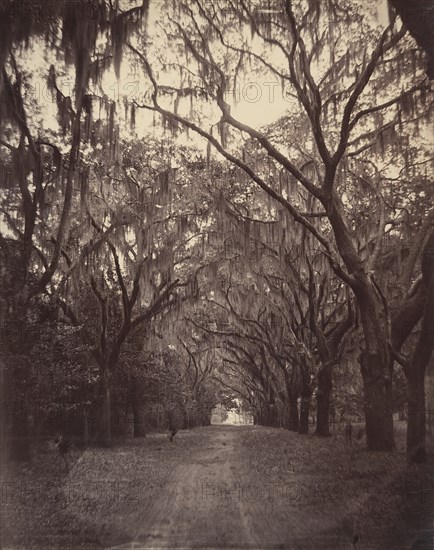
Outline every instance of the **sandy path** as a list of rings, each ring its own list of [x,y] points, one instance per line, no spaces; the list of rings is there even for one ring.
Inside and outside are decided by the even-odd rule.
[[[290,498],[291,485],[285,487],[288,507],[284,517],[274,514],[273,502],[282,497],[281,488],[267,484],[266,480],[251,479],[249,473],[241,475],[241,432],[249,427],[214,426],[203,432],[203,448],[176,467],[170,479],[150,509],[142,516],[135,532],[130,532],[132,542],[111,548],[240,548],[261,549],[282,548],[301,549],[336,548],[352,548],[347,545],[341,546],[335,536],[330,540],[330,532],[322,519],[322,526],[315,525],[315,518],[310,518],[311,528],[322,533],[320,542],[306,523],[306,518],[298,507],[295,499]]]
[[[237,454],[238,440],[236,428],[226,427],[213,427],[212,432],[204,432],[204,447],[186,463],[181,464],[174,470],[173,475],[135,533],[134,538],[136,542],[119,547],[169,548],[258,547],[258,542],[247,521],[239,491],[236,487],[237,481],[234,466],[238,459]]]

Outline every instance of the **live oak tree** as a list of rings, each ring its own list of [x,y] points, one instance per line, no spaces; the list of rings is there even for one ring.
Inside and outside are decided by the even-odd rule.
[[[259,193],[250,193],[249,200],[242,200],[242,193],[236,194],[232,184],[226,203],[225,214],[229,217],[224,230],[225,238],[230,239],[232,247],[246,260],[250,261],[249,270],[266,280],[267,292],[254,297],[256,301],[269,301],[271,296],[275,295],[275,301],[283,312],[289,305],[289,311],[296,313],[298,327],[304,327],[301,336],[310,335],[305,344],[313,353],[317,366],[316,381],[317,419],[316,434],[329,435],[329,419],[331,404],[333,366],[339,364],[343,350],[344,336],[353,324],[353,311],[343,284],[333,273],[313,238],[304,228],[293,223],[292,219],[281,205],[271,204]],[[319,227],[325,214],[313,205],[309,195],[299,191],[296,200],[300,209]],[[259,156],[256,152],[255,167],[271,172],[273,168],[266,158],[259,162]],[[276,174],[281,186],[292,186],[282,175]],[[283,125],[279,120],[273,127],[274,131],[284,132]],[[302,169],[306,173],[315,169],[309,160]],[[243,181],[242,175],[238,173],[238,184]],[[309,385],[306,385],[306,397],[309,397]],[[295,328],[297,334],[301,328]]]
[[[175,316],[181,301],[194,292],[195,271],[200,264],[202,253],[201,246],[191,246],[193,239],[200,239],[201,220],[208,215],[209,205],[206,200],[199,204],[200,190],[200,177],[196,178],[196,193],[185,194],[183,189],[191,177],[191,170],[184,170],[182,155],[178,155],[179,165],[173,169],[174,156],[163,147],[149,139],[146,145],[129,141],[120,144],[118,157],[109,165],[104,150],[95,149],[88,166],[87,194],[76,204],[75,217],[77,227],[65,247],[69,262],[61,266],[59,282],[53,290],[63,311],[75,325],[84,324],[85,336],[99,369],[101,408],[101,432],[103,443],[109,445],[111,441],[111,392],[123,349],[129,338],[143,325],[145,329],[134,338],[142,337],[145,350],[148,330],[155,317],[167,312]],[[99,314],[97,320],[84,309],[82,316],[73,307],[82,292],[83,280],[87,281],[99,305]],[[90,333],[89,326],[95,326]]]
[[[404,164],[398,171],[396,157],[399,153],[395,144],[399,136],[393,131],[387,138],[393,146],[387,146],[384,140],[377,141],[370,133],[364,137],[365,143],[355,140],[360,147],[350,154],[345,166],[346,173],[345,182],[342,188],[343,197],[346,203],[348,224],[352,227],[357,250],[370,265],[377,283],[382,290],[387,305],[386,314],[390,337],[389,345],[392,352],[391,364],[404,344],[405,354],[409,354],[407,338],[422,315],[426,292],[417,263],[423,246],[433,231],[433,194],[430,151],[423,136],[418,134],[418,127],[425,115],[424,108],[418,113],[410,101],[403,106],[403,112],[411,115],[411,121],[416,125],[412,143],[408,138],[400,111],[395,114],[403,142],[408,144],[403,152]],[[297,150],[292,154],[305,155],[300,158],[306,168],[313,163],[304,144],[309,140],[300,127],[297,119],[283,117],[267,129],[281,144],[287,135],[291,135],[292,125],[296,124]],[[407,395],[407,388],[398,385],[394,398],[395,407]],[[303,209],[311,217],[324,217],[324,211],[312,212],[308,203],[304,203]],[[413,415],[408,426],[408,433],[415,431],[414,420],[421,417]],[[255,157],[256,169],[270,170],[265,161],[258,165],[256,152]],[[331,272],[322,265],[318,271],[329,280]],[[419,401],[424,402],[423,384],[419,384]],[[368,157],[361,155],[366,147],[373,153]],[[420,427],[415,432],[420,433],[424,421],[420,419]],[[432,110],[432,101],[428,101],[426,107]],[[394,378],[399,378],[399,373],[394,369]],[[295,235],[293,227],[290,234]],[[297,197],[299,203],[301,193]]]
[[[297,310],[291,291],[287,292],[286,283],[279,275],[275,265],[271,270],[272,258],[263,256],[254,263],[246,254],[238,256],[233,252],[244,245],[246,249],[254,248],[254,239],[247,243],[240,231],[242,243],[237,243],[233,233],[231,243],[231,252],[219,264],[213,277],[198,285],[202,293],[202,302],[207,314],[204,320],[198,320],[196,315],[188,318],[194,327],[215,338],[222,350],[221,354],[226,376],[229,369],[250,387],[258,414],[257,422],[269,425],[281,425],[306,434],[310,398],[312,393],[313,354],[309,350],[309,335],[303,326],[303,319],[297,315]],[[298,398],[301,398],[300,419],[298,409]],[[227,227],[224,234],[228,235]]]
[[[217,396],[217,392],[212,391],[212,385],[215,385],[211,378],[219,360],[218,350],[219,346],[216,346],[214,341],[207,341],[207,338],[199,337],[193,332],[182,322],[184,330],[179,331],[188,333],[188,339],[178,336],[178,341],[184,351],[183,355],[187,354],[188,359],[184,359],[185,369],[185,376],[187,383],[188,392],[186,398],[187,403],[191,403],[193,412],[198,418],[200,425],[207,425],[210,423],[211,411],[219,402]],[[191,420],[188,418],[188,428]]]
[[[6,226],[14,235],[15,246],[11,247],[2,237],[2,248],[8,263],[12,263],[15,252],[19,254],[18,268],[13,279],[13,285],[7,292],[8,314],[15,325],[20,326],[19,332],[24,336],[25,321],[30,300],[44,292],[56,273],[70,226],[73,194],[80,177],[80,152],[83,140],[91,130],[92,101],[89,92],[90,84],[97,84],[112,61],[118,71],[122,54],[122,44],[127,38],[132,28],[146,13],[146,5],[133,7],[125,12],[111,2],[92,2],[88,1],[47,3],[36,0],[26,3],[24,11],[20,2],[6,2],[1,5],[1,33],[0,56],[2,71],[0,78],[1,88],[0,115],[2,122],[1,146],[2,150],[2,185]],[[48,87],[54,94],[58,109],[61,140],[53,138],[43,123],[38,129],[33,115],[38,109],[37,101],[29,105],[30,70],[22,62],[26,60],[26,56],[39,46],[58,57],[45,73],[36,71],[41,80],[37,81],[41,91],[41,83],[48,82]],[[2,390],[13,400],[21,400],[25,394],[26,368],[13,368],[2,382]],[[27,421],[24,415],[14,416],[12,431],[15,435],[12,453],[16,458],[28,457],[28,440]],[[59,86],[54,62],[63,71],[72,70],[73,88],[65,94]],[[34,250],[35,240],[48,238],[51,244],[43,262]],[[11,343],[7,351],[12,362],[21,351]],[[43,263],[43,269],[34,274],[33,265],[34,258]],[[49,196],[58,199],[50,207]],[[45,96],[38,95],[39,103],[44,103]]]
[[[169,13],[169,23],[163,30],[177,53],[176,67],[181,68],[178,74],[160,49],[156,59],[152,45],[144,48],[139,44],[127,44],[141,62],[152,89],[136,106],[160,113],[163,118],[195,132],[207,140],[226,159],[244,170],[249,177],[272,198],[283,206],[296,222],[306,228],[320,244],[332,270],[354,293],[363,330],[364,344],[360,357],[360,364],[364,385],[367,444],[373,450],[386,450],[394,447],[392,412],[392,368],[387,317],[384,296],[375,279],[370,259],[358,249],[353,229],[348,219],[348,202],[344,194],[348,160],[355,155],[366,158],[380,142],[385,149],[394,146],[405,165],[405,141],[396,130],[397,117],[407,125],[412,122],[406,107],[410,102],[418,113],[423,111],[428,86],[421,73],[416,51],[413,74],[400,70],[409,43],[396,17],[382,30],[368,14],[369,8],[356,2],[344,7],[332,1],[320,5],[314,2],[278,2],[274,10],[264,10],[248,1],[230,2],[215,7],[198,0],[193,3],[177,3]],[[282,84],[292,101],[292,109],[303,113],[305,127],[309,130],[312,154],[319,167],[319,180],[313,180],[303,173],[295,160],[292,135],[282,144],[267,133],[235,117],[227,95],[235,78],[248,72],[250,65],[252,73],[262,70]],[[294,205],[293,196],[281,192],[278,183],[260,172],[237,151],[236,143],[247,135],[270,156],[272,162],[284,170],[323,207],[333,238],[329,239]],[[173,84],[169,87],[157,80],[162,71],[171,76]],[[211,110],[210,120],[199,121],[204,105]],[[381,246],[382,229],[379,223],[377,246],[373,253]],[[356,35],[360,38],[348,46],[349,35]],[[182,102],[187,97],[192,107]]]

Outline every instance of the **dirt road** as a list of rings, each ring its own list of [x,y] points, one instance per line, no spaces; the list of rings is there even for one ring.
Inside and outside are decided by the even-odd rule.
[[[243,434],[254,427],[213,426],[203,432],[203,447],[186,461],[175,468],[170,480],[152,506],[141,519],[131,542],[111,548],[286,548],[299,549],[353,548],[349,536],[342,537],[342,529],[336,523],[336,508],[328,519],[326,511],[317,517],[309,515],[309,511],[298,506],[299,497],[294,480],[295,473],[289,468],[287,472],[287,482],[273,482],[266,476],[259,480],[256,473],[243,470],[242,454],[246,452],[242,445]]]

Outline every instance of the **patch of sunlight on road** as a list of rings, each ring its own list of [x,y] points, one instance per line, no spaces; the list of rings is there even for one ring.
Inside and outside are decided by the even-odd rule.
[[[229,409],[222,404],[218,404],[213,410],[211,416],[211,425],[253,425],[253,417],[251,413],[243,410],[240,402],[238,402],[238,409]]]

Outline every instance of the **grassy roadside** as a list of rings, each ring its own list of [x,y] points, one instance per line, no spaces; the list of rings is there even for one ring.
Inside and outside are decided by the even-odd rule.
[[[431,464],[423,466],[407,466],[405,456],[405,424],[398,424],[396,428],[397,451],[389,453],[376,453],[367,451],[362,444],[345,445],[343,438],[320,438],[313,436],[302,436],[286,431],[266,428],[244,431],[240,451],[240,479],[256,479],[258,484],[273,486],[273,504],[268,507],[274,519],[283,526],[296,511],[302,510],[305,521],[300,527],[300,536],[329,529],[339,532],[341,542],[351,548],[354,540],[358,540],[359,548],[394,550],[401,548],[414,548],[418,550],[432,550],[434,489],[434,474]]]
[[[152,434],[144,438],[127,440],[110,449],[90,448],[83,451],[72,450],[69,459],[71,472],[67,473],[52,448],[38,454],[31,463],[2,477],[1,514],[1,548],[24,548],[37,547],[45,549],[52,548],[99,548],[128,541],[130,532],[153,501],[168,484],[176,465],[201,445],[201,429],[181,432],[171,444],[165,434]]]

